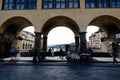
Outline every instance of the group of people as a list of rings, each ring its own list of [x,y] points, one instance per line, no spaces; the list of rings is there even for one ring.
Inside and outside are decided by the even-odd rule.
[[[67,52],[66,59],[69,61],[79,61],[80,59],[83,60],[92,60],[92,56],[93,52],[91,48],[88,48],[85,53],[79,54],[79,51],[69,50]]]
[[[80,56],[78,55],[79,54],[74,51],[72,51],[68,50],[67,53],[66,57],[67,61],[78,61],[80,58]]]
[[[86,52],[87,53],[90,55],[84,55],[84,56],[79,54],[79,51],[77,51],[69,49],[68,50],[66,53],[66,55],[64,52],[62,48],[61,47],[59,51],[60,55],[59,53],[60,57],[60,59],[62,59],[66,58],[68,62],[69,61],[76,61],[80,60],[80,57],[84,57],[85,59],[85,57],[90,59],[88,60],[92,59],[92,54],[93,52],[91,48],[88,48]],[[48,50],[50,56],[54,57],[54,48],[53,47]]]
[[[76,61],[80,60],[81,57],[86,57],[86,55],[85,55],[81,55],[76,51],[72,50],[68,50],[66,56],[63,54],[65,53],[63,52],[62,48],[60,48],[60,57],[61,59],[65,58],[63,57],[65,56],[65,57],[68,61],[74,61],[72,60]],[[19,61],[20,55],[19,46],[17,49],[14,47],[13,46],[10,50],[11,62],[15,61],[15,63],[18,59]],[[114,43],[112,43],[110,47],[111,48],[110,51],[111,55],[113,58],[113,64],[118,64],[117,59],[116,61],[117,55],[117,45]],[[39,50],[35,49],[34,55],[35,54],[33,57],[33,61],[36,62],[38,61],[38,57],[36,56],[39,56]],[[86,53],[90,55],[87,55],[88,56],[87,59],[88,57],[91,61],[92,58],[92,54],[93,52],[91,48],[87,48],[87,49]],[[52,57],[54,57],[54,48],[53,47],[48,51],[51,53]]]
[[[54,47],[53,47],[48,50],[50,51],[48,51],[51,56],[54,57]],[[63,59],[64,55],[63,49],[61,47],[59,53],[60,51],[60,58]]]

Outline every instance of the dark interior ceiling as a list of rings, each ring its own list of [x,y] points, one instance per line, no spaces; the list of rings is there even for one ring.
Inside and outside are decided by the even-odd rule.
[[[111,16],[102,16],[98,17],[91,21],[92,22],[88,25],[93,25],[98,26],[101,30],[105,31],[108,36],[111,36],[109,35],[120,33],[120,20],[117,19]]]

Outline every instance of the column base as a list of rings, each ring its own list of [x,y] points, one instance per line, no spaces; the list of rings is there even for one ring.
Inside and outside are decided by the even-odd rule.
[[[80,56],[80,60],[85,61],[91,61],[92,59],[90,54],[88,53],[81,53]]]

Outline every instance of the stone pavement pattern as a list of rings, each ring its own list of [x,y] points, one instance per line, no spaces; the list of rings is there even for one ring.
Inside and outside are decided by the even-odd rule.
[[[27,65],[15,65],[8,63],[10,64],[4,63],[0,63],[0,80],[120,80],[120,65],[114,65],[110,63],[83,63],[78,65],[77,63],[77,65],[74,63],[70,65],[62,65],[62,63],[57,62],[57,64],[60,64],[60,65],[39,65],[42,63]],[[56,64],[55,62],[47,62],[45,63],[44,61],[44,64]],[[69,64],[67,62],[63,64]],[[16,64],[18,63],[13,63]],[[5,65],[6,64],[8,65]]]

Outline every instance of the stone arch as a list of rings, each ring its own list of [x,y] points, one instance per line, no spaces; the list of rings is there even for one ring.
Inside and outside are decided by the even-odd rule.
[[[100,32],[102,33],[101,37],[102,35],[102,43],[103,41],[102,46],[104,46],[104,49],[108,49],[106,51],[106,53],[109,48],[109,42],[117,42],[115,43],[120,42],[120,39],[116,39],[116,34],[120,33],[120,20],[117,18],[113,16],[109,15],[102,15],[100,16],[99,16],[93,19],[89,24],[89,25],[93,25],[99,27],[100,28]]]
[[[5,49],[2,49],[5,51],[2,51],[4,54],[2,56],[6,57],[7,56],[11,56],[9,54],[9,50],[11,47],[12,46],[17,47],[16,44],[16,40],[17,42],[16,37],[17,35],[18,37],[19,32],[24,28],[30,26],[32,26],[32,22],[31,24],[30,20],[28,20],[28,19],[21,16],[16,16],[12,17],[8,19],[1,25],[0,30],[0,44],[1,42],[0,47]],[[1,53],[1,50],[0,51]]]
[[[116,34],[120,32],[119,30],[120,28],[120,20],[118,18],[108,15],[101,15],[103,16],[99,16],[93,19],[89,24],[90,25],[94,25],[99,27],[104,31],[105,31],[108,36],[110,36],[112,34]]]
[[[46,51],[47,45],[47,36],[50,31],[51,30],[56,27],[60,26],[64,26],[72,30],[75,36],[75,38],[76,50],[79,46],[79,35],[80,31],[79,27],[76,22],[72,19],[68,17],[64,16],[56,16],[52,18],[51,18],[46,21],[42,27],[41,32],[43,35],[43,42],[44,46],[43,44],[43,50]]]
[[[57,16],[52,18],[51,18],[48,20],[46,22],[43,26],[41,30],[43,34],[43,35],[47,36],[50,30],[58,26],[64,26],[71,29],[75,35],[75,36],[79,36],[78,35],[80,31],[80,30],[76,22],[72,19],[68,17],[64,16]]]
[[[16,16],[11,18],[10,18],[5,21],[1,26],[0,29],[0,33],[3,33],[9,26],[10,28],[10,25],[15,25],[20,27],[17,27],[18,32],[19,31],[26,27],[27,26],[32,26],[34,25],[30,22],[31,21],[26,18],[20,16]],[[12,28],[13,27],[11,27],[11,28]]]

